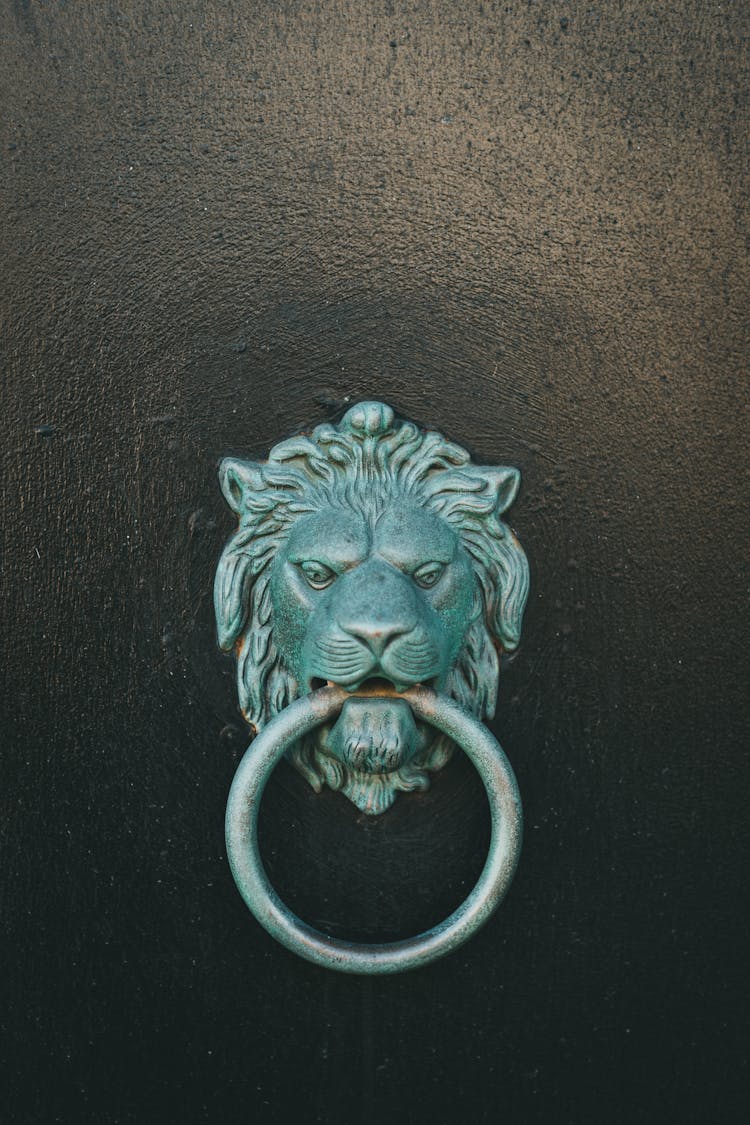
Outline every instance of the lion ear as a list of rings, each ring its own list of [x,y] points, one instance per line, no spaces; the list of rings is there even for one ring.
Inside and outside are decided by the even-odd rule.
[[[511,505],[519,492],[521,476],[518,469],[502,466],[470,466],[467,471],[486,482],[487,493],[493,500],[492,516],[487,525],[495,530],[490,540],[487,560],[493,577],[492,588],[487,591],[488,620],[493,633],[505,651],[512,651],[517,648],[520,639],[521,625],[529,587],[529,569],[526,557],[517,539],[500,517]]]
[[[520,472],[515,468],[503,466],[479,466],[470,464],[435,475],[430,501],[445,518],[459,527],[464,543],[472,557],[482,587],[487,624],[493,636],[506,652],[518,647],[522,617],[528,593],[529,571],[525,554],[511,530],[500,518],[516,497],[520,483]]]
[[[456,469],[443,471],[434,475],[434,479],[425,486],[433,502],[446,518],[461,520],[468,516],[483,518],[498,517],[512,504],[520,485],[520,472],[515,468],[503,466],[480,466],[468,464]]]
[[[463,468],[461,472],[478,481],[484,482],[494,499],[494,514],[499,515],[506,511],[514,501],[518,493],[522,476],[517,468],[503,466],[479,466],[471,465]]]
[[[252,558],[247,550],[250,531],[244,524],[243,515],[247,518],[247,506],[249,498],[264,488],[263,467],[256,463],[228,458],[221,461],[219,469],[220,485],[224,496],[231,509],[240,517],[240,529],[228,542],[222,554],[216,573],[214,587],[214,602],[219,643],[222,649],[229,650],[239,637],[247,621],[249,597],[252,581]]]
[[[219,477],[221,489],[228,504],[237,515],[241,514],[248,496],[261,490],[264,486],[263,468],[260,464],[226,457],[219,465]]]
[[[223,552],[216,572],[214,586],[214,604],[219,645],[225,651],[230,650],[239,637],[247,620],[250,589],[252,584],[251,559],[244,549],[246,545],[245,536],[240,532],[229,541]]]

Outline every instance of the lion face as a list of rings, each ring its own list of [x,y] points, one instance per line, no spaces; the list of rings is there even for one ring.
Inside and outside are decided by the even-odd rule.
[[[275,644],[303,694],[330,682],[352,692],[386,686],[398,692],[419,683],[444,692],[450,671],[463,646],[474,606],[480,606],[470,562],[454,530],[436,515],[410,502],[401,502],[374,520],[360,513],[339,507],[301,517],[272,566],[271,593],[275,622]],[[418,729],[404,701],[358,697],[345,705],[334,728],[320,728],[316,738],[316,750],[336,758],[354,773],[387,774],[402,767],[431,744],[430,728]]]
[[[240,702],[247,719],[256,729],[295,698],[331,682],[352,693],[335,723],[323,726],[291,752],[292,761],[318,791],[324,783],[342,791],[364,812],[381,813],[400,791],[426,788],[429,773],[443,766],[452,751],[451,742],[414,718],[406,701],[388,696],[420,683],[451,695],[480,717],[493,713],[498,674],[497,649],[516,646],[529,573],[519,544],[498,516],[517,490],[517,470],[472,466],[464,450],[407,423],[395,423],[392,411],[381,404],[363,404],[350,410],[339,427],[319,427],[310,438],[293,439],[276,447],[264,465],[228,460],[221,465],[224,493],[241,520],[238,531],[225,550],[216,579],[216,607],[221,645],[237,647]]]
[[[417,683],[430,683],[441,691],[464,641],[475,600],[475,582],[468,557],[453,529],[434,513],[404,501],[374,520],[343,508],[313,513],[300,519],[276,559],[270,576],[277,648],[303,690],[311,690],[316,681],[330,681],[352,691],[372,677],[385,678],[399,691]]]

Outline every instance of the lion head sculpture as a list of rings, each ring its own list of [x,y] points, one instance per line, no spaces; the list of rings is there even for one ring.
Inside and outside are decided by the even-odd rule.
[[[221,648],[235,648],[241,712],[255,732],[297,697],[331,682],[352,693],[335,722],[322,727],[293,748],[290,760],[318,792],[324,784],[342,792],[362,811],[376,815],[391,806],[398,791],[423,790],[451,755],[453,745],[445,736],[416,721],[407,703],[396,694],[417,683],[450,695],[481,720],[494,714],[499,672],[498,652],[516,649],[528,590],[528,564],[517,539],[500,517],[517,494],[521,474],[515,468],[475,466],[466,451],[439,434],[396,419],[388,405],[366,401],[349,410],[339,425],[320,425],[313,433],[276,444],[264,464],[226,458],[219,469],[223,493],[240,522],[222,555],[215,580],[215,607]]]

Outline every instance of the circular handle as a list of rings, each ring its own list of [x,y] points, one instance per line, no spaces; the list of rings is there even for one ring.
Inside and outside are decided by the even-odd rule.
[[[227,852],[234,879],[250,911],[272,936],[301,957],[328,968],[350,973],[371,974],[395,973],[422,966],[458,947],[484,924],[505,895],[514,874],[520,850],[522,830],[521,804],[516,780],[508,760],[493,735],[465,709],[448,698],[422,687],[411,688],[399,696],[407,701],[416,715],[454,740],[469,756],[485,785],[489,801],[492,827],[488,856],[478,882],[463,903],[444,921],[413,938],[384,944],[359,944],[326,936],[301,920],[284,904],[268,880],[258,851],[257,826],[261,795],[274,766],[291,745],[319,725],[336,715],[351,695],[336,687],[325,687],[296,700],[275,717],[255,739],[241,761],[231,786],[226,813]]]

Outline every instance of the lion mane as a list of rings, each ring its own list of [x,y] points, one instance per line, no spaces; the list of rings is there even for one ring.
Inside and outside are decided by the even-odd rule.
[[[295,437],[275,445],[264,464],[225,459],[220,466],[221,490],[239,518],[239,527],[224,549],[216,575],[215,602],[219,644],[223,650],[236,649],[239,706],[254,734],[298,696],[298,687],[275,643],[270,581],[273,560],[295,523],[304,514],[343,504],[374,519],[394,498],[409,498],[432,509],[453,527],[469,557],[475,579],[475,611],[462,650],[446,684],[448,694],[480,719],[493,717],[499,677],[498,653],[517,648],[530,577],[525,554],[509,526],[500,517],[517,493],[520,477],[516,469],[473,465],[468,452],[436,432],[421,430],[413,423],[396,419],[391,408],[379,403],[363,403],[349,410],[339,425],[319,425],[310,436]],[[318,752],[311,736],[293,748],[289,758],[314,788],[352,789],[346,764]],[[389,788],[405,791],[429,787],[428,773],[441,769],[452,753],[453,743],[439,734],[428,748],[389,778]],[[383,793],[383,808],[393,800]]]

